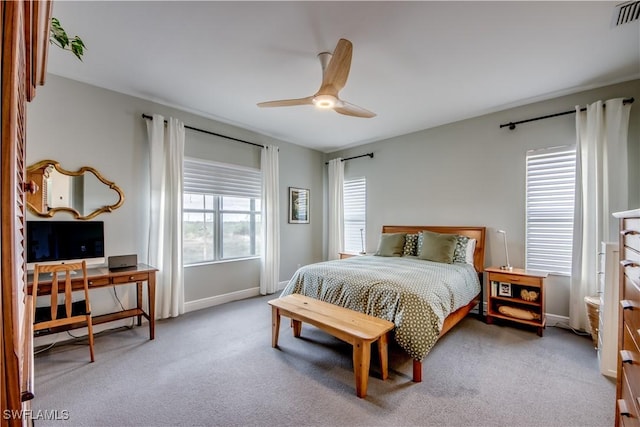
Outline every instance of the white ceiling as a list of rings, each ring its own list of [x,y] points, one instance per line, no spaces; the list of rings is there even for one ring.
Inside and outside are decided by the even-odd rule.
[[[326,152],[400,135],[544,99],[640,77],[640,25],[637,21],[617,27],[610,26],[616,2],[571,1],[567,2],[452,2],[273,2],[95,1],[83,2],[55,1],[53,13],[70,35],[80,35],[87,47],[83,62],[55,47],[50,48],[48,69],[50,73],[151,100],[297,144]],[[352,67],[340,98],[377,113],[375,118],[367,119],[350,117],[306,106],[260,109],[255,103],[271,100],[306,97],[318,91],[322,75],[317,53],[333,50],[340,37],[353,42]]]

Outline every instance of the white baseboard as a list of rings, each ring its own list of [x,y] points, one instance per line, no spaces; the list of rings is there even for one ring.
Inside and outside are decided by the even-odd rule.
[[[286,286],[289,282],[290,281],[283,281],[279,282],[277,290],[280,291],[282,291]]]
[[[569,317],[546,313],[547,326],[549,326],[564,325],[568,326],[569,324]]]
[[[260,295],[258,287],[248,289],[188,302],[185,303],[185,313],[222,304],[229,302],[252,297]],[[56,342],[61,342],[73,340],[73,337],[85,336],[88,334],[86,328],[81,328],[70,331],[71,335],[64,332],[56,334],[34,337],[34,346],[39,347],[49,345]],[[122,320],[111,322],[107,324],[97,325],[94,326],[94,335],[104,331],[130,326],[134,320],[130,319],[122,319]],[[284,283],[285,285],[289,282],[279,282],[279,288]],[[143,327],[148,322],[143,318]]]
[[[202,309],[222,304],[229,302],[252,297],[260,295],[259,288],[258,287],[248,289],[210,297],[192,301],[185,302],[185,313]]]

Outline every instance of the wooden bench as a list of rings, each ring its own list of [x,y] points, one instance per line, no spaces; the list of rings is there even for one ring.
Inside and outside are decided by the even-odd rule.
[[[274,299],[268,302],[272,307],[272,347],[277,348],[280,323],[280,316],[285,316],[291,318],[294,337],[300,337],[303,322],[310,324],[353,346],[353,361],[357,396],[361,398],[366,396],[367,391],[371,351],[371,343],[377,341],[382,380],[388,378],[388,353],[387,346],[388,340],[387,333],[394,328],[394,324],[388,321],[298,294],[292,294],[281,298]]]

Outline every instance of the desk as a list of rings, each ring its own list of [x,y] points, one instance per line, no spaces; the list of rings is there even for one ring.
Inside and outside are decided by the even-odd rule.
[[[99,324],[132,317],[137,317],[137,325],[141,326],[143,315],[149,322],[149,330],[150,340],[154,340],[155,318],[155,289],[157,269],[145,264],[140,264],[129,269],[111,270],[105,267],[87,269],[89,290],[106,287],[136,283],[137,291],[137,303],[136,308],[91,317],[94,326]],[[51,281],[48,281],[41,276],[38,286],[38,296],[49,295],[51,290]],[[148,313],[144,311],[142,306],[143,294],[142,283],[147,282],[148,304]],[[71,325],[67,328],[52,328],[48,333],[54,333],[86,326],[85,322]],[[72,279],[72,291],[83,290],[81,278]],[[32,294],[33,273],[29,273],[28,278],[28,293]]]

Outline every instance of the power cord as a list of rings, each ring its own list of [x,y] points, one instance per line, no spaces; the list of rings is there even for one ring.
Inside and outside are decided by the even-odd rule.
[[[114,296],[116,300],[120,306],[123,311],[125,311],[124,305],[123,304],[120,299],[117,293],[117,290],[115,286],[113,286],[113,290]],[[66,331],[69,336],[75,339],[81,339],[85,337],[73,335],[70,331]],[[122,326],[128,329],[133,329],[135,325],[135,321],[132,317],[131,325],[127,326]]]
[[[36,355],[49,350],[54,347],[57,342],[58,342],[57,337],[56,340],[52,343],[47,346],[34,351],[34,355]]]
[[[572,331],[575,334],[581,336],[588,336],[592,335],[589,332],[583,331],[578,330],[572,327],[568,324],[565,322],[559,322],[549,326]]]
[[[117,294],[117,290],[115,286],[112,287],[114,295],[114,296],[116,299],[122,310],[125,311],[125,309],[120,299]],[[131,320],[131,324],[130,326],[126,326],[126,328],[131,329],[135,326],[135,320],[132,316]]]

